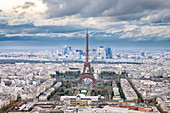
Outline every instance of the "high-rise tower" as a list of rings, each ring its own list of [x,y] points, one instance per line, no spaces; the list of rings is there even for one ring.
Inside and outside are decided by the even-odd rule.
[[[107,48],[105,49],[106,53],[106,59],[112,59],[112,49],[111,48]]]
[[[81,82],[83,79],[88,78],[92,79],[93,83],[97,82],[96,81],[96,80],[93,75],[91,68],[91,66],[90,62],[88,62],[89,49],[88,48],[88,39],[89,37],[88,30],[87,28],[86,41],[86,59],[84,65],[83,72],[81,73],[79,82]],[[89,73],[85,73],[86,69],[87,67],[89,69]]]

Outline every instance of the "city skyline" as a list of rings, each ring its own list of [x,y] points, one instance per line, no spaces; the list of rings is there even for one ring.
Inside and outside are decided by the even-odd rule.
[[[131,48],[135,47],[140,48],[163,48],[170,49],[170,22],[170,16],[168,12],[170,11],[170,1],[166,0],[149,0],[151,1],[145,0],[140,1],[132,0],[127,0],[126,2],[121,0],[115,1],[116,0],[102,1],[104,0],[98,1],[97,0],[91,1],[72,1],[37,0],[33,0],[29,1],[25,0],[15,0],[11,2],[10,0],[0,1],[0,31],[0,48],[8,46],[57,46],[61,47],[61,45],[67,44],[72,46],[84,48],[84,44],[86,29],[89,28],[90,39],[91,47],[96,47],[101,45],[115,47],[115,48],[124,47]]]

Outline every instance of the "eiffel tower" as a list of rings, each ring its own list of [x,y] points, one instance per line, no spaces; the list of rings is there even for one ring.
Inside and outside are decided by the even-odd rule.
[[[88,50],[88,37],[89,37],[88,33],[88,29],[87,28],[86,41],[86,62],[85,60],[83,71],[80,76],[79,83],[81,83],[83,79],[88,78],[92,80],[94,84],[96,81],[96,79],[95,79],[91,69],[91,65],[89,61],[88,63],[89,48]],[[89,69],[89,73],[85,73],[86,69],[87,67]]]

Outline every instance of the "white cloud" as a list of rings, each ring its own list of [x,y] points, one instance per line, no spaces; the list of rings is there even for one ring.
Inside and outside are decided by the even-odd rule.
[[[141,26],[136,26],[136,25],[132,27],[126,26],[124,30],[124,34],[120,37],[120,39],[131,38],[129,39],[134,39],[135,41],[150,40],[154,39],[155,40],[165,40],[170,39],[170,26],[151,26],[147,25]]]
[[[11,25],[15,25],[26,24],[31,23],[38,19],[41,19],[45,17],[45,12],[47,9],[46,4],[44,4],[42,0],[11,0],[13,1],[9,0],[3,0],[5,1],[0,1],[0,10],[2,10],[2,12],[0,12],[0,19],[5,20],[3,19],[7,20],[8,24]],[[8,5],[9,2],[9,7]],[[6,7],[3,7],[4,6]]]
[[[24,0],[1,0],[0,3],[0,9],[4,11],[5,10],[9,10],[13,8],[14,7],[18,6],[19,5],[23,5],[24,4]]]
[[[11,37],[17,36],[21,37],[28,36],[41,37],[47,37],[51,38],[56,37],[65,37],[70,38],[75,36],[76,35],[81,36],[85,36],[83,35],[79,32],[75,32],[73,33],[43,33],[29,34],[25,33],[15,34],[7,34],[4,36]]]

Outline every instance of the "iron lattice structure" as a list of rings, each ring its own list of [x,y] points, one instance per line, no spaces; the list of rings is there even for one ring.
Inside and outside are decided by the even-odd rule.
[[[91,69],[91,65],[90,62],[88,62],[89,57],[88,59],[89,55],[89,51],[88,44],[89,33],[88,35],[88,31],[87,29],[86,40],[86,59],[84,65],[83,71],[80,76],[79,83],[81,83],[83,79],[88,78],[90,78],[93,82],[94,84],[96,81],[96,79],[95,79]],[[87,68],[89,69],[89,73],[85,73],[85,72]]]

